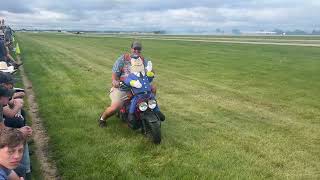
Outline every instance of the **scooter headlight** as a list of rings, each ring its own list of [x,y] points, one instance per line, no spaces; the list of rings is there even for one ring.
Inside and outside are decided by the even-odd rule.
[[[139,110],[142,111],[146,111],[148,107],[148,104],[145,102],[141,102],[139,105]]]
[[[157,104],[156,100],[149,100],[148,103],[149,108],[152,109],[156,108]]]

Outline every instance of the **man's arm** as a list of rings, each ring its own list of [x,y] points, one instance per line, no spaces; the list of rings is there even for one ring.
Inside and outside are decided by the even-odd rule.
[[[22,131],[22,134],[25,135],[23,136],[27,138],[31,136],[33,131],[31,127],[29,126],[25,126],[18,129],[21,133]]]
[[[119,81],[120,79],[119,75],[116,73],[112,72],[112,81]]]
[[[0,129],[6,128],[5,127],[3,120],[3,117],[1,117],[0,118],[2,118],[2,121],[0,123]]]
[[[14,58],[10,55],[8,47],[6,47],[7,51],[7,58],[8,58],[13,61],[16,62]]]
[[[22,108],[23,106],[23,100],[21,99],[15,99],[13,100],[14,104],[13,108],[11,108],[7,105],[8,106],[3,107],[3,114],[7,117],[13,118]]]
[[[118,74],[116,75],[120,76],[121,72],[122,67],[123,69],[124,63],[124,55],[123,55],[119,57],[115,62],[112,68],[112,72]]]
[[[15,117],[15,115],[22,109],[16,106],[12,107],[14,108],[10,108],[7,106],[3,108],[3,114],[7,117],[11,118]]]
[[[118,88],[120,83],[119,80],[120,80],[121,70],[123,68],[124,64],[124,55],[123,55],[119,57],[114,64],[112,70],[112,83],[113,87]]]
[[[120,85],[120,81],[118,76],[117,73],[112,73],[112,86],[116,88],[118,88]]]
[[[20,98],[24,98],[25,94],[24,92],[17,92],[13,94],[12,98],[15,99]]]

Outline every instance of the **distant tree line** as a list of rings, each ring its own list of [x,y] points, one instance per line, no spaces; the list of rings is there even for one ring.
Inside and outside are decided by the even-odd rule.
[[[313,30],[312,32],[308,32],[301,30],[297,29],[292,31],[286,31],[279,29],[275,29],[272,31],[270,31],[275,33],[273,34],[280,35],[320,35],[320,30]],[[242,34],[241,30],[237,29],[232,29],[232,34],[233,34],[237,35]],[[260,32],[264,32],[264,30],[260,30]]]
[[[285,34],[286,35],[320,35],[320,30],[314,30],[310,33],[311,32],[307,32],[302,30],[297,29],[292,31],[284,31],[280,29],[275,29],[272,31],[277,33],[275,34],[281,35]]]
[[[158,31],[153,31],[154,34],[166,34],[166,31],[160,30]]]
[[[318,30],[313,30],[311,34],[314,35],[320,35],[320,30],[316,31]]]

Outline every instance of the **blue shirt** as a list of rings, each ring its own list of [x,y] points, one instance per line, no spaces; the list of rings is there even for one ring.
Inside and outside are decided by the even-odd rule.
[[[6,47],[5,46],[5,41],[4,40],[0,40],[0,60],[5,60],[5,58],[7,55]]]
[[[0,180],[7,180],[9,175],[10,175],[11,171],[12,170],[9,170],[3,167],[1,167],[0,170]]]
[[[9,27],[6,28],[4,34],[5,32],[5,39],[6,41],[10,41],[12,38],[13,33],[11,28]]]

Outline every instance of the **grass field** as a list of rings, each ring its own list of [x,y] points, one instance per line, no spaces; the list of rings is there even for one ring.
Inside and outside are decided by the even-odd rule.
[[[194,38],[198,39],[201,38],[218,39],[222,39],[220,38],[227,39],[253,39],[272,40],[316,40],[316,41],[320,40],[320,35],[304,35],[306,36],[300,35],[283,36],[281,35],[176,35],[164,34],[166,35],[160,34],[134,34],[130,33],[126,34],[106,33],[86,33],[83,35],[89,35],[96,36],[94,35],[106,36],[110,35],[117,36],[128,36],[147,37],[153,37],[174,38]],[[60,33],[55,33],[58,34],[62,34]]]
[[[57,163],[59,171],[63,179],[104,179],[108,178],[145,179],[155,178],[168,179],[260,179],[264,178],[281,179],[320,179],[320,48],[312,47],[234,44],[174,41],[146,40],[142,41],[145,48],[144,55],[151,58],[157,73],[156,82],[158,89],[158,98],[162,111],[167,115],[167,121],[162,125],[163,140],[161,145],[154,145],[141,135],[125,127],[116,117],[111,118],[106,129],[97,128],[97,119],[104,108],[110,102],[106,94],[110,86],[111,68],[116,58],[128,49],[132,39],[99,37],[82,37],[66,35],[18,33],[18,39],[23,53],[25,70],[34,87],[40,107],[40,112],[50,137],[50,154]]]
[[[102,34],[88,33],[84,33],[86,34],[82,34],[82,36],[93,37],[126,37],[131,36],[137,38],[142,38],[146,39],[147,38],[168,39],[175,39],[180,40],[178,39],[189,40],[214,40],[235,41],[257,42],[268,42],[281,43],[279,42],[285,43],[283,42],[290,43],[295,43],[320,44],[320,36],[244,36],[246,35],[238,36],[228,36],[206,35],[199,35],[195,36],[189,35],[150,35],[128,34]],[[61,33],[57,33],[57,35],[61,35]]]

